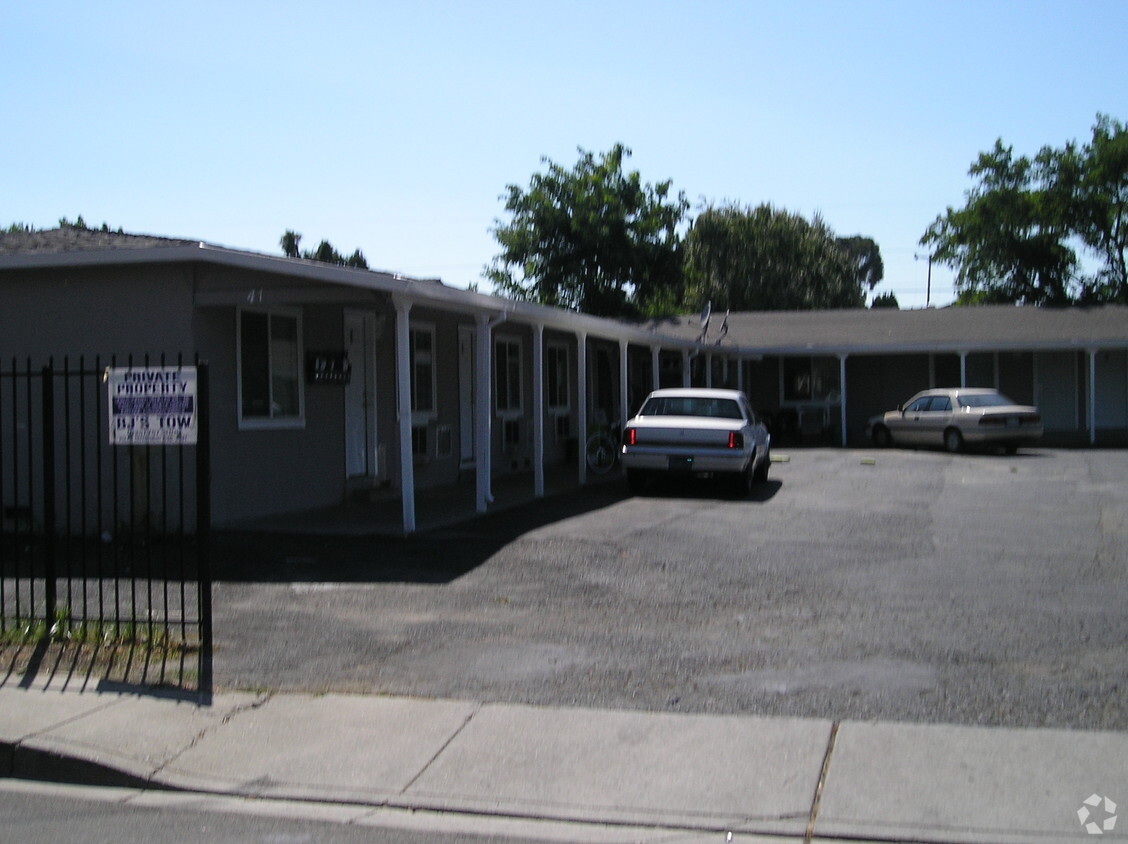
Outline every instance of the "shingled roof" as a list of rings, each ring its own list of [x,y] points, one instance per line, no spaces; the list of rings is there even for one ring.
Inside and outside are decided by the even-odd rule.
[[[723,348],[737,346],[768,354],[858,354],[884,352],[1005,350],[1009,349],[1128,348],[1128,306],[1053,308],[998,305],[901,310],[885,308],[791,312],[745,312],[728,314],[726,334],[721,334],[726,315],[714,313],[703,343]],[[646,325],[657,333],[695,339],[702,333],[699,315],[651,321]]]
[[[1128,349],[1128,306],[1059,308],[1021,307],[1000,305],[913,310],[879,309],[744,312],[727,315],[727,332],[721,333],[726,316],[714,312],[702,345],[752,355],[843,354],[1088,349]],[[419,286],[416,280],[392,274],[346,270],[310,262],[213,247],[198,241],[65,226],[53,230],[0,232],[0,267],[25,255],[37,264],[73,263],[89,252],[91,261],[105,259],[108,253],[129,251],[140,260],[160,259],[163,249],[168,260],[185,260],[185,248],[211,259],[267,265],[274,271],[321,275],[334,283],[367,286],[377,277],[398,288],[411,286],[453,304],[489,309],[491,302],[504,303],[506,310],[522,309],[533,322],[557,322],[562,331],[570,324],[607,337],[606,324],[615,322],[436,285]],[[631,342],[671,341],[689,347],[702,335],[699,315],[637,322],[623,321],[618,323],[627,334],[638,332]]]

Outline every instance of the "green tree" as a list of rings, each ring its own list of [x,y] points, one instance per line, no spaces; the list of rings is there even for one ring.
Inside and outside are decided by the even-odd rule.
[[[705,208],[692,223],[684,241],[685,269],[690,301],[695,307],[711,301],[715,309],[748,310],[800,310],[863,307],[867,290],[881,274],[881,259],[875,243],[864,238],[838,240],[818,215],[812,221],[766,204],[747,209],[730,204]]]
[[[967,192],[964,208],[950,208],[934,221],[920,242],[931,250],[935,260],[955,268],[958,300],[962,304],[1011,303],[1055,306],[1075,303],[1128,302],[1128,277],[1124,265],[1128,238],[1128,137],[1122,124],[1099,114],[1091,142],[1081,147],[1071,142],[1060,149],[1045,146],[1033,159],[1015,154],[1000,138],[990,152],[981,153],[968,172],[978,183]],[[1096,264],[1096,271],[1087,273],[1077,248],[1086,248]]]
[[[875,296],[870,307],[874,309],[882,308],[899,309],[900,306],[895,294],[891,292],[887,292]]]
[[[347,258],[342,255],[326,240],[322,240],[316,250],[300,252],[300,243],[302,235],[291,230],[287,230],[280,239],[280,245],[286,257],[295,258],[303,258],[324,263],[361,269],[368,269],[367,261],[359,249],[355,250],[353,254]]]
[[[884,267],[879,246],[873,239],[855,235],[855,236],[837,239],[838,245],[846,252],[856,269],[856,275],[859,288],[870,291],[884,279]]]
[[[1062,188],[1071,195],[1073,210],[1073,221],[1077,234],[1099,259],[1100,267],[1086,287],[1087,299],[1128,304],[1128,178],[1128,132],[1123,124],[1104,115],[1098,115],[1091,141],[1078,153],[1069,147],[1057,157],[1057,176]]]
[[[681,272],[677,230],[689,205],[682,194],[671,197],[669,180],[656,185],[644,184],[637,170],[625,174],[622,163],[631,151],[620,144],[598,157],[581,149],[578,162],[570,171],[546,158],[547,172],[534,174],[527,189],[509,184],[504,195],[506,211],[513,216],[508,222],[497,221],[492,231],[502,250],[482,273],[502,295],[604,316],[632,315],[670,308],[680,298]]]
[[[1077,256],[1067,243],[1070,235],[1064,216],[1066,211],[1058,195],[1039,184],[1048,171],[1049,160],[1015,157],[1012,148],[997,140],[993,151],[981,154],[969,172],[980,183],[967,193],[964,209],[949,208],[944,216],[936,219],[920,242],[932,251],[933,261],[955,267],[957,297],[961,303],[1011,303],[1050,305],[1068,304],[1078,292],[1076,278]]]

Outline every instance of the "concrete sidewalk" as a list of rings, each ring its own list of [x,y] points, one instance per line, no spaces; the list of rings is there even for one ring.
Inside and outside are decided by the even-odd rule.
[[[126,788],[121,797],[148,806],[170,798],[162,788],[219,796],[231,806],[254,801],[257,811],[377,826],[497,835],[521,840],[596,841],[797,841],[826,839],[868,841],[1003,842],[1091,840],[1078,815],[1083,808],[1108,836],[1109,800],[1128,801],[1128,734],[963,727],[570,709],[396,697],[219,694],[208,705],[127,691],[71,691],[49,687],[0,688],[0,774],[26,779],[78,780]],[[1093,794],[1102,798],[1097,806],[1083,804]]]

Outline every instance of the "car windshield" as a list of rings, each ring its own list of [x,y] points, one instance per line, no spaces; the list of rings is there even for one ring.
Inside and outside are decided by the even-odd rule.
[[[639,414],[643,416],[688,416],[733,419],[743,419],[739,403],[731,399],[709,398],[686,396],[661,396],[648,399]]]
[[[958,395],[958,402],[961,407],[977,408],[988,407],[996,407],[1013,405],[1013,402],[1008,398],[1000,394],[972,394],[970,395]]]

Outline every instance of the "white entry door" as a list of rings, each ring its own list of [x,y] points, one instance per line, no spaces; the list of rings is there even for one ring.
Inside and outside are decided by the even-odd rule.
[[[469,326],[459,326],[459,355],[458,360],[459,372],[460,466],[464,468],[474,465],[475,459],[474,451],[475,435],[474,427],[475,391],[474,370],[476,329]]]
[[[345,345],[351,368],[351,377],[345,388],[345,442],[346,474],[348,478],[373,477],[377,472],[376,457],[375,385],[374,361],[375,357],[374,315],[349,310],[345,314]]]

